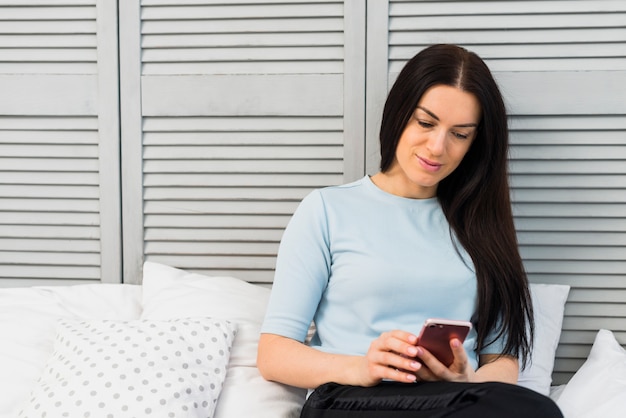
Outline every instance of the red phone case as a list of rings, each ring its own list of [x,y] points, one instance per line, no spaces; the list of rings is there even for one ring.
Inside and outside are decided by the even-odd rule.
[[[461,321],[438,319],[428,319],[425,323],[418,337],[418,345],[424,347],[438,359],[442,363],[448,367],[453,363],[454,357],[450,345],[450,340],[456,338],[463,342],[471,329],[471,323],[466,321]]]

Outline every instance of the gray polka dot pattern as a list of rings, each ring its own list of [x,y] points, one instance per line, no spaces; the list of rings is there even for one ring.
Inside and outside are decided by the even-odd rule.
[[[231,348],[236,331],[235,325],[223,320],[203,318],[157,321],[60,320],[53,353],[26,406],[20,413],[19,417],[35,418],[90,417],[116,418],[131,417],[212,417],[225,376]]]

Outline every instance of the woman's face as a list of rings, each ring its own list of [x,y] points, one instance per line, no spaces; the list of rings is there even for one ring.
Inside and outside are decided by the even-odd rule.
[[[424,93],[400,138],[396,150],[395,158],[389,170],[385,173],[392,182],[393,193],[401,196],[413,198],[430,198],[435,196],[438,183],[456,169],[466,154],[475,138],[481,115],[481,107],[475,96],[457,88],[445,85],[437,85],[430,88]]]

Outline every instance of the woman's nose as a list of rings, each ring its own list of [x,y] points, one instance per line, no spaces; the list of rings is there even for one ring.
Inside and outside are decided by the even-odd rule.
[[[441,155],[445,148],[446,134],[445,130],[441,129],[437,129],[432,132],[429,139],[427,146],[430,152],[434,155]]]

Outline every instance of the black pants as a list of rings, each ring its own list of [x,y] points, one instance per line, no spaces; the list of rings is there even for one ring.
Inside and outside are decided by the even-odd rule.
[[[321,386],[312,393],[303,407],[301,418],[425,418],[519,418],[562,418],[563,416],[556,404],[549,398],[533,391],[519,386],[496,382],[482,383],[426,382],[411,384],[392,382],[384,382],[374,387],[347,386],[330,383]]]

